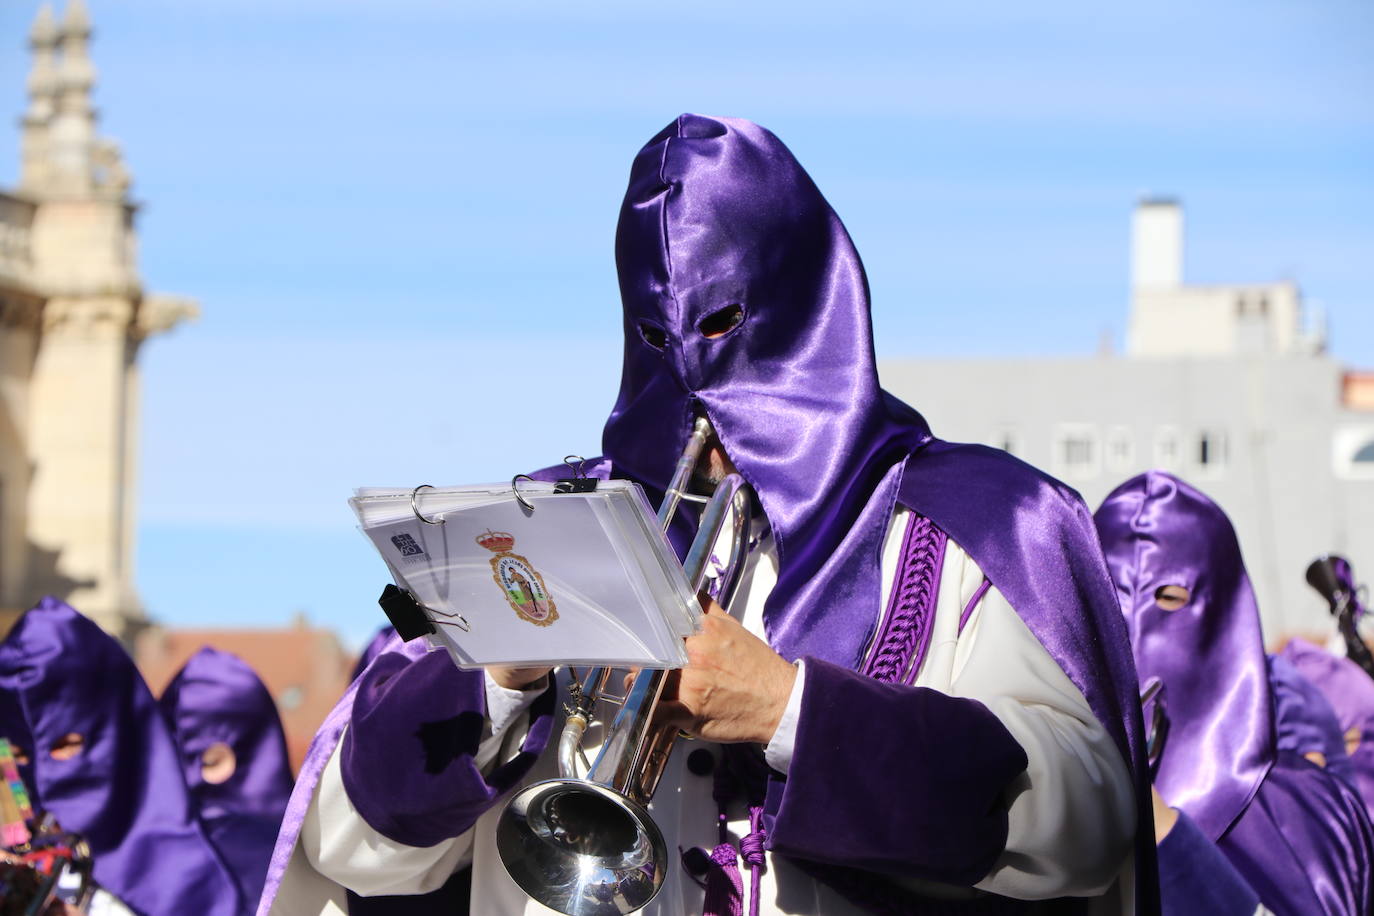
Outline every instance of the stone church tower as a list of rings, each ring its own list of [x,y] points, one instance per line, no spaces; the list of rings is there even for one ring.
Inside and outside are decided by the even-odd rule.
[[[96,74],[89,57],[90,23],[84,0],[70,0],[60,21],[45,2],[31,30],[32,66],[28,80],[28,107],[21,120],[21,173],[17,189],[0,191],[0,628],[46,593],[62,598],[125,641],[146,623],[134,582],[134,563],[139,385],[137,358],[141,342],[197,313],[191,300],[145,293],[136,265],[135,205],[129,195],[130,177],[115,143],[99,135],[91,99]]]

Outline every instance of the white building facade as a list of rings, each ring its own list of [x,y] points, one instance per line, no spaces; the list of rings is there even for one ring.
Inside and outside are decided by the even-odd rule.
[[[1175,200],[1145,200],[1134,213],[1130,320],[1125,355],[1075,358],[885,360],[880,369],[885,387],[920,408],[941,438],[987,443],[1007,450],[1078,488],[1092,509],[1121,481],[1148,468],[1167,468],[1210,494],[1234,520],[1270,644],[1296,633],[1318,635],[1332,628],[1325,604],[1305,583],[1303,574],[1310,559],[1330,551],[1348,556],[1360,576],[1374,580],[1374,375],[1348,371],[1325,353],[1324,333],[1305,323],[1301,295],[1293,283],[1190,287],[1183,279],[1183,213]]]

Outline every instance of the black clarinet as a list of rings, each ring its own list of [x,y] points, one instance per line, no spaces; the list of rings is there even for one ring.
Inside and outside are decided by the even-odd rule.
[[[1348,569],[1350,564],[1342,558],[1334,555],[1325,555],[1314,560],[1306,570],[1306,581],[1326,599],[1345,643],[1348,657],[1374,679],[1374,655],[1358,634],[1355,621],[1356,595],[1352,583],[1344,582],[1337,572],[1338,564]]]

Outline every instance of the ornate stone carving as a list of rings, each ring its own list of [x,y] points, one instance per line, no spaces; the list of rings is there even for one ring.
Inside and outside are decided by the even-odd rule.
[[[59,334],[92,337],[108,337],[125,336],[132,331],[131,324],[134,317],[134,305],[127,299],[101,298],[97,299],[51,299],[44,306],[42,312],[42,330],[45,335]]]

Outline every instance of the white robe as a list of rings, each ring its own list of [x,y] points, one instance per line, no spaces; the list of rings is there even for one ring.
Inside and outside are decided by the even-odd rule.
[[[1084,698],[995,587],[985,591],[960,630],[960,618],[984,581],[984,574],[952,539],[945,552],[929,647],[914,684],[981,702],[997,717],[1024,750],[1030,763],[1010,790],[1006,848],[977,889],[1023,899],[1094,895],[1093,913],[1133,913],[1133,844],[1137,813],[1130,773],[1110,734],[1098,722]],[[495,827],[502,804],[486,812],[471,830],[454,839],[424,848],[405,846],[374,832],[355,811],[344,789],[337,747],[322,775],[270,916],[312,916],[345,912],[340,884],[363,896],[423,893],[439,888],[456,870],[472,865],[472,913],[487,916],[554,913],[529,899],[507,875],[495,849]],[[715,745],[679,740],[649,810],[663,832],[670,859],[662,891],[642,912],[647,916],[698,916],[704,891],[676,860],[676,850],[697,846],[710,850],[717,841],[717,809],[712,797],[712,778],[690,774],[685,763],[691,749]],[[859,916],[861,910],[787,860],[770,854],[762,880],[760,913]],[[479,767],[514,757],[528,725],[527,709],[538,691],[506,691],[487,679],[488,732],[478,751]],[[752,555],[735,603],[735,613],[753,633],[762,634],[763,603],[776,581],[776,557],[766,540]],[[764,753],[769,764],[783,773],[789,768],[804,680],[799,676],[783,720]],[[908,512],[899,506],[888,529],[883,556],[883,595],[874,617],[884,614],[892,581],[897,572]],[[556,777],[555,740],[551,741],[526,781]],[[913,881],[909,884],[932,896],[970,896],[969,889]],[[747,811],[741,806],[730,811],[734,839],[748,832]],[[600,729],[588,730],[588,755],[593,756]],[[750,885],[747,866],[740,863],[747,895]]]

